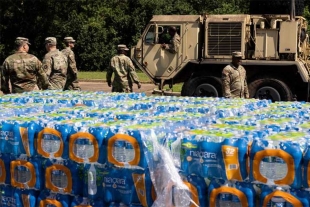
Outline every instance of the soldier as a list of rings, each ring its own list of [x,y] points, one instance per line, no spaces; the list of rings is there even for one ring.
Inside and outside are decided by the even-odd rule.
[[[67,58],[68,63],[67,76],[66,84],[65,85],[64,90],[81,90],[79,86],[79,83],[77,79],[77,74],[78,72],[75,59],[75,55],[73,51],[72,52],[72,48],[74,48],[75,40],[71,37],[66,37],[65,36],[64,41],[66,45],[66,48],[61,51]]]
[[[176,27],[169,27],[168,31],[170,36],[173,38],[170,40],[170,44],[166,45],[165,43],[161,45],[162,48],[168,50],[169,52],[174,54],[178,52],[180,44],[180,37],[177,32]]]
[[[67,59],[64,54],[60,51],[58,50],[56,46],[57,42],[55,37],[47,37],[45,40],[45,47],[48,52],[44,57],[42,65],[43,70],[44,70],[47,75],[50,85],[49,83],[48,89],[53,90],[62,90],[64,89],[67,77],[67,68],[68,66]]]
[[[141,88],[141,85],[139,81],[133,64],[129,57],[128,58],[125,54],[128,49],[125,45],[118,45],[118,55],[112,57],[110,64],[110,66],[107,71],[106,78],[109,88],[113,85],[112,90],[112,92],[128,92],[130,91],[129,87],[128,78],[129,76],[133,82],[137,84],[139,89]],[[114,77],[113,84],[111,80],[111,79],[113,72],[114,73]]]
[[[15,93],[20,93],[28,91],[39,90],[37,83],[39,79],[43,89],[47,89],[49,83],[46,75],[42,69],[42,64],[37,57],[31,54],[28,54],[30,44],[28,39],[23,37],[17,37],[15,41],[16,48],[16,52],[12,55],[6,58],[3,64],[1,76],[1,89],[4,94]],[[9,81],[11,82],[11,90],[10,92]]]
[[[233,52],[232,55],[232,61],[230,65],[228,65],[223,69],[222,74],[222,76],[223,96],[227,98],[249,98],[249,94],[247,85],[246,76],[246,71],[243,66],[240,65],[242,56],[242,52]]]

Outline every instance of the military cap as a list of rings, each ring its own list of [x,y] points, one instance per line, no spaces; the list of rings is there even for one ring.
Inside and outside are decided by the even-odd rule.
[[[122,44],[118,45],[118,50],[129,50],[126,45]]]
[[[19,46],[21,46],[26,43],[26,44],[31,45],[29,42],[28,38],[21,37],[17,37],[15,41],[15,44]]]
[[[74,37],[65,37],[64,40],[66,42],[70,42],[74,43],[76,41],[72,38]]]
[[[242,53],[238,51],[236,51],[232,53],[232,56],[235,57],[242,57]]]
[[[55,37],[47,37],[45,40],[45,44],[47,44],[56,45],[57,43],[57,41]]]

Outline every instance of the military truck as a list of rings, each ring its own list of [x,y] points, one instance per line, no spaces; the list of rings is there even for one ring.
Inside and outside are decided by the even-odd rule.
[[[140,39],[135,46],[131,48],[131,57],[134,62],[158,87],[157,91],[164,93],[163,87],[168,84],[171,89],[176,83],[184,83],[181,92],[181,96],[205,96],[222,97],[221,73],[224,67],[231,62],[232,51],[242,51],[242,64],[247,72],[247,80],[250,96],[254,98],[266,98],[275,101],[308,101],[310,84],[309,39],[307,32],[308,23],[304,17],[295,15],[293,6],[290,14],[251,14],[229,15],[154,15],[145,29]],[[176,27],[181,39],[181,43],[178,53],[174,54],[161,48],[161,43],[167,43],[168,36],[167,29],[171,26]]]

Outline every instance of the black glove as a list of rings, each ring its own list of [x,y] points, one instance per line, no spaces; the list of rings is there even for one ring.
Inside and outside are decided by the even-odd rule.
[[[111,87],[111,82],[108,82],[108,86]]]
[[[139,83],[137,85],[139,90],[141,88],[141,84]]]

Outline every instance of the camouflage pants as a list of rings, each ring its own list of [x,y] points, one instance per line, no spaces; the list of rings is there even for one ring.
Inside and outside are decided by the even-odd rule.
[[[125,93],[123,92],[127,93],[131,91],[130,90],[128,86],[127,87],[125,86],[113,86],[112,88],[112,92],[116,92]]]
[[[74,81],[70,80],[67,80],[65,85],[64,90],[81,90],[81,88],[80,88],[78,80],[72,80]]]

